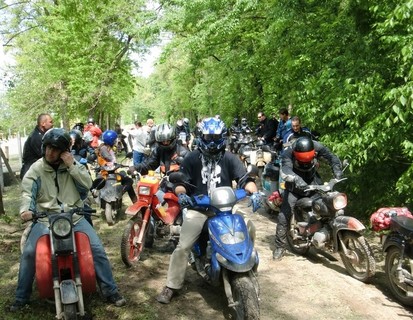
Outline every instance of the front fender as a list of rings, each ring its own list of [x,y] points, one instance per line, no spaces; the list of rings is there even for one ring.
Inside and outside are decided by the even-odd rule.
[[[125,213],[128,215],[134,216],[137,213],[143,209],[141,208],[146,208],[149,206],[148,202],[144,201],[142,201],[138,200],[138,201],[129,206],[126,210]]]
[[[395,246],[401,250],[402,250],[403,243],[403,240],[399,235],[395,233],[388,234],[382,248],[383,252],[387,252],[390,247]]]
[[[334,227],[336,231],[345,230],[349,230],[359,232],[361,232],[365,230],[365,226],[357,219],[353,217],[347,216],[339,216],[334,219],[333,223],[333,227]]]

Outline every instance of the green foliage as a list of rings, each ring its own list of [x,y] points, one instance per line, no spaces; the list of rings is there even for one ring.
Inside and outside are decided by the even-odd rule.
[[[153,41],[152,34],[157,32],[157,27],[150,24],[150,20],[155,18],[155,14],[144,7],[145,1],[108,1],[86,0],[79,2],[64,1],[60,2],[40,1],[25,3],[17,3],[13,6],[7,7],[9,19],[2,26],[11,30],[10,36],[17,51],[16,57],[17,63],[15,72],[14,87],[9,89],[9,102],[12,107],[19,110],[27,118],[33,119],[39,112],[49,111],[59,116],[66,125],[77,119],[84,119],[91,114],[103,120],[103,115],[116,119],[120,117],[121,106],[131,98],[134,92],[135,80],[132,74],[133,63],[129,53],[142,51]],[[132,17],[129,12],[135,13]]]
[[[15,35],[24,30],[15,40],[19,53],[13,88],[10,92],[10,104],[26,116],[34,117],[40,110],[54,112],[65,121],[74,117],[85,117],[89,114],[106,115],[117,118],[121,116],[128,122],[154,117],[157,123],[167,121],[173,124],[178,118],[189,117],[193,126],[197,118],[218,114],[228,123],[236,116],[248,118],[250,122],[255,121],[257,112],[262,110],[271,115],[276,114],[280,107],[292,106],[292,114],[300,116],[306,126],[321,133],[321,141],[341,157],[351,159],[347,189],[356,214],[364,215],[380,206],[409,204],[412,200],[413,148],[412,126],[413,70],[412,16],[413,1],[374,0],[367,3],[357,0],[308,1],[286,0],[281,1],[221,0],[161,0],[159,15],[143,7],[143,2],[86,0],[80,3],[37,1],[35,6],[30,2],[26,11],[21,3],[8,8],[7,30]],[[131,51],[144,53],[148,44],[155,42],[158,31],[172,39],[166,45],[154,73],[148,78],[132,78],[134,64],[130,57]]]
[[[372,1],[367,4],[357,0],[345,1],[240,1],[197,0],[193,1],[162,1],[165,12],[163,18],[164,28],[174,35],[163,56],[155,74],[151,79],[158,101],[164,98],[172,105],[175,97],[179,97],[181,102],[175,112],[182,113],[192,110],[205,115],[220,113],[227,122],[237,115],[255,119],[256,111],[263,110],[270,114],[276,114],[279,108],[292,104],[292,114],[299,115],[307,126],[320,133],[322,141],[341,157],[352,160],[347,189],[355,214],[364,215],[380,206],[407,204],[411,202],[412,172],[411,102],[413,97],[411,80],[413,51],[411,37],[413,1]],[[178,56],[181,60],[177,69],[174,63]]]

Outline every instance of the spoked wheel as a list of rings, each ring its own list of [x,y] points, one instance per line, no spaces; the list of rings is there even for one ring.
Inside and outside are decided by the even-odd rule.
[[[400,250],[397,246],[393,246],[388,249],[386,256],[385,263],[385,272],[388,284],[392,293],[398,301],[405,305],[409,306],[413,306],[413,297],[408,295],[409,292],[411,296],[413,292],[413,286],[409,285],[404,281],[400,281],[399,279],[407,279],[411,282],[413,279],[412,275],[412,271],[409,259],[405,257],[401,264],[401,270],[398,270],[398,266],[401,254]]]
[[[76,320],[77,318],[77,304],[75,303],[73,304],[67,304],[63,305],[63,318],[66,320]]]
[[[142,243],[137,243],[137,239],[142,227],[142,219],[140,213],[131,218],[125,228],[122,236],[121,245],[121,256],[122,260],[126,266],[130,267],[134,265],[139,261],[140,257],[145,245],[145,234],[142,239]]]
[[[293,213],[287,228],[287,242],[289,246],[291,251],[296,254],[303,255],[307,254],[310,248],[307,242],[308,242],[305,236],[301,235],[300,236],[298,224],[300,222],[305,222],[303,221],[298,221],[294,215]]]
[[[105,204],[105,217],[108,224],[109,225],[114,225],[116,212],[114,209],[113,211],[112,204],[107,202]]]
[[[363,282],[367,282],[375,273],[375,261],[372,250],[369,245],[364,236],[354,232],[344,232],[342,236],[342,240],[349,254],[345,255],[342,247],[339,251],[341,258],[346,269],[349,274],[356,279]]]
[[[260,319],[260,315],[259,302],[257,292],[252,279],[248,273],[241,274],[236,274],[231,280],[231,286],[234,302],[234,315],[236,320],[245,320]]]

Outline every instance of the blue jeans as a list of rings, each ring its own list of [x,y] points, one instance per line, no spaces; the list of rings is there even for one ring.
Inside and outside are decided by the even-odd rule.
[[[135,150],[133,150],[133,164],[134,166],[144,161],[145,154],[137,151]]]
[[[38,222],[33,224],[32,228],[27,239],[20,261],[20,265],[16,295],[16,301],[25,303],[29,301],[32,290],[32,286],[35,275],[35,252],[37,240],[43,235],[49,233],[48,227],[42,223]],[[74,226],[74,231],[81,231],[87,234],[89,238],[92,252],[97,282],[99,285],[103,295],[106,298],[118,292],[118,289],[113,278],[111,267],[103,246],[98,236],[92,226],[82,217]]]

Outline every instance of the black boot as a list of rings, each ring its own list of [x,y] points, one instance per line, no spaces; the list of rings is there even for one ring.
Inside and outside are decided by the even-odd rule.
[[[277,260],[277,261],[281,260],[284,255],[285,251],[285,248],[278,247],[280,248],[276,248],[273,252],[273,260]]]

